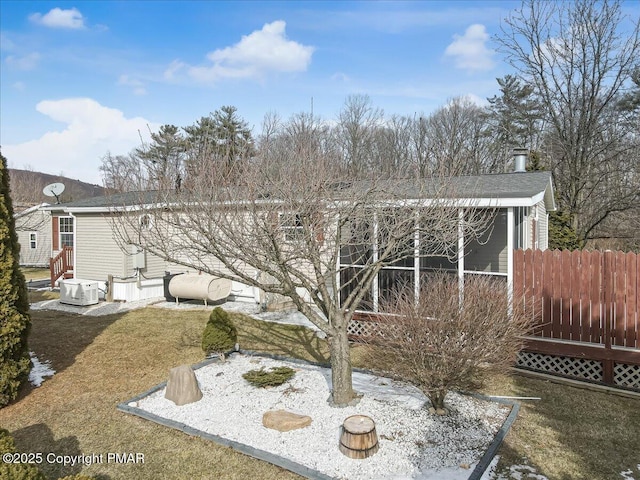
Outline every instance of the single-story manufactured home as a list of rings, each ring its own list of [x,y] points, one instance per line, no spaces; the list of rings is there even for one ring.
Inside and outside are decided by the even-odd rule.
[[[422,273],[437,270],[444,270],[457,275],[462,280],[469,275],[490,275],[504,280],[510,286],[513,278],[513,250],[531,248],[546,249],[548,245],[548,212],[555,209],[552,175],[548,172],[514,172],[512,173],[456,177],[453,181],[457,195],[446,200],[447,208],[457,208],[462,225],[465,208],[484,209],[491,212],[491,225],[480,237],[470,240],[460,236],[450,255],[409,258],[382,269],[373,282],[369,305],[375,311],[377,298],[397,281],[412,282],[417,286]],[[123,245],[112,229],[114,206],[144,210],[139,192],[94,198],[46,207],[52,218],[53,251],[60,250],[63,244],[72,247],[73,276],[78,279],[98,281],[101,290],[110,292],[109,297],[116,301],[127,301],[164,296],[164,281],[169,274],[187,272],[188,268],[167,262],[135,245]],[[231,296],[238,301],[262,303],[265,297],[258,289],[233,281]],[[347,248],[340,256],[341,283],[345,283],[358,269],[357,261],[354,265]],[[157,207],[149,191],[148,208]]]
[[[14,215],[16,230],[20,247],[20,256],[19,261],[21,266],[30,267],[48,267],[50,258],[52,254],[51,212],[43,208],[49,205],[44,203],[42,204],[33,206],[22,211],[18,212]]]

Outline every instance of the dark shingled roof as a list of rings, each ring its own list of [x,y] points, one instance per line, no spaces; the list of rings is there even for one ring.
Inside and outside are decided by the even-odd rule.
[[[545,191],[551,185],[551,172],[538,172],[509,173],[501,174],[492,174],[476,176],[464,176],[452,178],[450,188],[458,198],[522,198],[531,197]]]
[[[530,198],[543,192],[551,197],[546,197],[547,201],[553,202],[552,178],[550,172],[533,172],[511,173],[453,177],[441,180],[437,179],[429,179],[418,182],[414,181],[399,181],[394,184],[385,184],[384,189],[394,194],[416,198],[440,196],[450,198],[461,198],[474,199],[487,198],[491,199],[508,198]],[[151,204],[170,202],[169,194],[155,191],[120,193],[106,196],[89,198],[78,201],[55,205],[47,208],[53,210],[80,209],[84,208],[93,209]],[[358,185],[346,181],[347,189]]]
[[[114,207],[131,206],[143,204],[152,204],[161,201],[166,201],[166,196],[160,196],[157,191],[146,191],[144,192],[137,191],[133,192],[118,193],[104,196],[88,198],[81,200],[64,203],[50,206],[49,209],[56,210],[64,210],[68,208],[105,208]]]

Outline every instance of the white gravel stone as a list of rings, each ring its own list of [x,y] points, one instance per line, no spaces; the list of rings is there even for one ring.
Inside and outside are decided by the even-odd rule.
[[[449,416],[430,415],[428,411],[428,401],[417,388],[388,379],[354,372],[354,388],[364,395],[357,406],[341,408],[330,407],[327,402],[330,391],[330,369],[265,358],[234,354],[224,363],[213,363],[195,371],[204,397],[195,403],[178,407],[164,397],[164,388],[138,401],[138,408],[170,420],[289,459],[330,476],[347,479],[408,479],[413,478],[466,479],[481,457],[508,414],[510,409],[498,404],[452,393],[446,399]],[[367,459],[361,460],[347,458],[338,449],[340,427],[346,417],[357,414],[367,415],[374,420],[380,444],[379,452]],[[246,371],[262,367],[268,368],[287,364],[296,370],[296,374],[289,382],[277,387],[262,389],[251,386],[242,376]],[[312,425],[303,429],[283,433],[262,426],[262,416],[267,410],[282,409],[313,417]],[[471,470],[460,467],[461,463],[469,465]]]

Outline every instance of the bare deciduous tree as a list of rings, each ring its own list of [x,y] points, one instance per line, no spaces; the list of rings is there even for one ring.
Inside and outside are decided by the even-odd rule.
[[[629,156],[629,144],[625,141],[630,128],[637,130],[637,126],[621,121],[620,102],[640,61],[640,20],[625,18],[620,1],[577,0],[570,2],[550,2],[525,0],[522,6],[507,18],[501,35],[497,38],[502,50],[522,81],[533,86],[535,95],[541,104],[547,125],[545,154],[550,168],[554,174],[561,209],[571,216],[572,225],[582,241],[590,238],[594,229],[612,213],[637,207],[640,201],[637,183],[631,183],[627,171],[639,160]]]
[[[453,390],[477,389],[488,372],[505,372],[515,361],[516,355],[523,345],[523,336],[530,330],[532,319],[523,312],[523,304],[514,301],[509,315],[509,301],[505,284],[498,280],[480,277],[465,280],[462,303],[458,280],[452,276],[437,274],[426,282],[417,299],[413,290],[398,291],[386,309],[395,314],[379,317],[377,327],[368,340],[369,344],[364,355],[369,366],[384,373],[398,376],[416,385],[427,395],[434,409],[443,409],[447,392]]]
[[[372,160],[375,156],[375,138],[376,130],[382,126],[383,118],[382,110],[375,108],[367,95],[352,95],[347,98],[338,118],[336,138],[342,150],[345,162],[352,176],[358,176],[372,169]]]
[[[100,169],[105,189],[112,193],[120,192],[139,191],[150,189],[149,182],[150,173],[145,169],[145,165],[132,153],[128,155],[119,155],[113,156],[108,151],[102,159]]]
[[[490,139],[488,135],[488,127],[487,114],[485,110],[464,97],[456,97],[430,115],[425,119],[426,125],[427,155],[430,170],[442,175],[479,174],[494,170],[492,153],[489,149]]]
[[[153,201],[139,199],[146,208],[115,216],[114,228],[123,243],[133,243],[173,264],[182,265],[258,288],[267,293],[285,296],[314,324],[326,333],[330,348],[332,375],[332,403],[339,405],[349,404],[355,397],[351,380],[351,364],[347,327],[356,310],[370,295],[372,283],[382,268],[416,255],[443,255],[457,242],[459,231],[458,211],[445,200],[455,194],[446,178],[441,177],[412,182],[377,172],[355,182],[344,174],[342,153],[325,125],[306,115],[301,115],[282,125],[270,122],[256,156],[246,161],[242,176],[231,184],[222,171],[208,168],[206,162],[193,162],[202,167],[180,191],[158,191]],[[470,214],[465,221],[466,239],[485,225]],[[416,248],[415,239],[424,237],[431,240],[430,250]],[[149,215],[145,222],[140,221],[140,214]]]

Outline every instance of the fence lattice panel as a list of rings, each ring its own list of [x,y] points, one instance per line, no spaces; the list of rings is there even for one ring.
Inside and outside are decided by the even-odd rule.
[[[538,325],[537,335],[541,337],[600,344],[631,348],[640,348],[640,256],[633,253],[589,251],[530,250],[514,252],[514,292],[532,300],[530,314],[537,319]]]
[[[539,250],[519,250],[514,253],[514,299],[522,301],[537,324],[534,335],[527,348],[530,356],[521,356],[519,362],[526,367],[640,390],[640,254],[619,252]],[[601,367],[602,373],[596,373]]]

